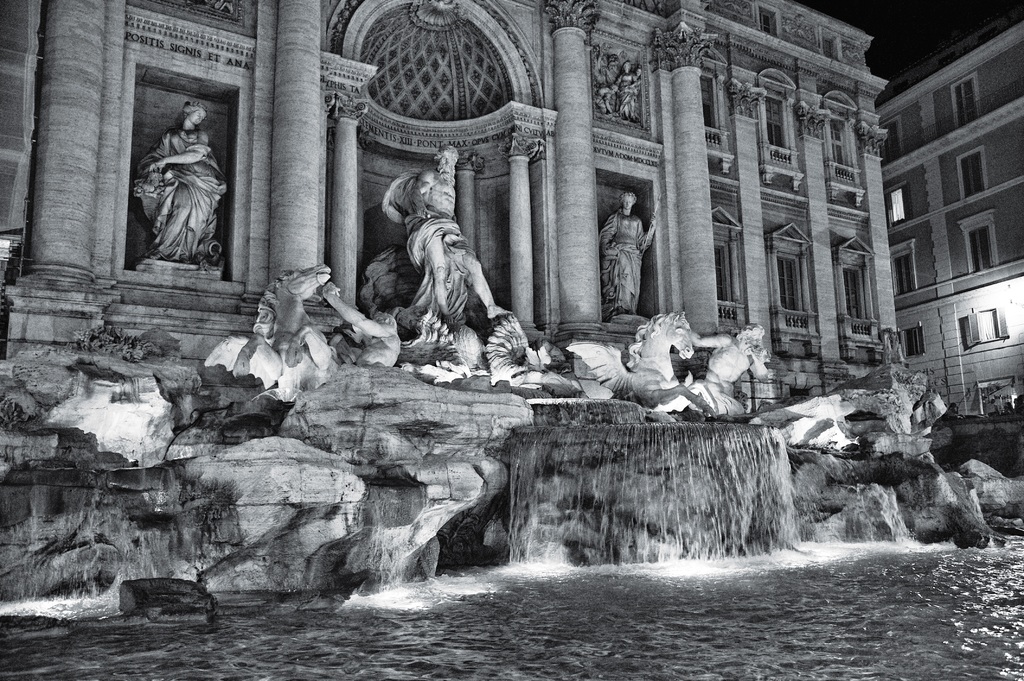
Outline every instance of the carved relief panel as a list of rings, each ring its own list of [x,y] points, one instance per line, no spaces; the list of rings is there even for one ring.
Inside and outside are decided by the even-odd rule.
[[[637,46],[622,46],[606,39],[604,35],[596,33],[592,42],[591,60],[593,111],[596,120],[647,130],[649,126],[647,84],[649,77],[645,67],[646,60],[643,47]]]

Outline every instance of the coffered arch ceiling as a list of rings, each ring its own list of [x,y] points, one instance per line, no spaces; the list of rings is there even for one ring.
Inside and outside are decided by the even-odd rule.
[[[538,106],[538,87],[521,40],[513,26],[496,10],[463,0],[394,0],[381,3],[351,0],[339,10],[350,10],[336,15],[332,48],[343,56],[377,66],[378,72],[367,84],[367,95],[381,107],[397,115],[425,121],[454,121],[478,118],[498,110],[511,100]]]

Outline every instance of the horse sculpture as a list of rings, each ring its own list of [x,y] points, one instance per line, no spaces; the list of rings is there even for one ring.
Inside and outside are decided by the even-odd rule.
[[[285,271],[266,291],[260,301],[252,337],[231,336],[219,344],[205,361],[206,366],[222,365],[238,377],[251,374],[262,380],[265,390],[277,383],[277,390],[268,392],[284,401],[292,400],[298,391],[319,387],[338,366],[334,349],[329,345],[324,335],[313,325],[304,308],[304,303],[315,295],[318,289],[330,280],[330,268],[324,264],[296,271]]]
[[[716,413],[703,399],[688,388],[693,376],[689,374],[685,383],[680,383],[673,370],[670,357],[671,348],[675,348],[684,359],[694,354],[694,335],[683,313],[667,313],[657,315],[637,330],[635,342],[628,347],[629,360],[623,365],[620,351],[614,347],[602,344],[580,342],[570,344],[567,349],[580,357],[601,384],[611,390],[615,397],[636,402],[657,411],[680,411],[693,406],[711,417]]]

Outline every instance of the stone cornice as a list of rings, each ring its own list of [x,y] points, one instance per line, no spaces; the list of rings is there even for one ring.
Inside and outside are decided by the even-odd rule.
[[[364,135],[364,142],[379,142],[387,146],[417,153],[425,153],[450,144],[458,150],[464,150],[503,143],[513,134],[545,138],[553,133],[557,112],[529,106],[516,102],[510,102],[497,111],[476,119],[452,122],[421,121],[396,115],[369,101],[366,115],[362,118],[360,128]]]
[[[544,10],[550,16],[553,32],[563,28],[580,28],[589,35],[595,27],[599,15],[596,5],[596,0],[544,0]]]
[[[235,33],[198,24],[182,18],[172,17],[129,6],[125,14],[125,44],[140,44],[152,48],[203,60],[204,65],[243,69],[251,74],[255,57],[255,40]]]
[[[665,32],[657,28],[653,31],[651,44],[653,55],[652,68],[669,71],[686,66],[701,67],[705,58],[713,45],[717,35],[692,28],[684,22],[680,22],[674,30]]]
[[[372,65],[344,58],[333,53],[321,52],[321,60],[320,79],[322,87],[326,90],[357,94],[362,94],[365,83],[376,74],[379,67]]]
[[[644,140],[603,129],[595,129],[593,135],[593,149],[596,154],[610,158],[627,161],[653,168],[661,167],[663,148],[661,144]]]
[[[764,88],[756,87],[748,83],[744,83],[733,77],[727,84],[727,93],[731,109],[734,114],[752,118],[757,118],[760,104],[768,93]]]

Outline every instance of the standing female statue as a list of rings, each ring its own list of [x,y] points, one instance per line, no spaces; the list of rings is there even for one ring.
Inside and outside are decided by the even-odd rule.
[[[636,195],[626,190],[620,196],[621,208],[608,218],[600,232],[602,307],[602,316],[606,321],[619,314],[635,314],[639,297],[642,256],[653,241],[655,227],[645,230],[641,219],[631,214],[632,209],[636,202]]]
[[[152,222],[155,239],[144,257],[151,259],[198,265],[204,269],[219,266],[221,246],[214,238],[217,220],[216,209],[227,188],[227,183],[213,155],[207,134],[197,128],[207,117],[207,109],[200,102],[186,102],[183,108],[183,121],[179,127],[168,129],[140,163],[134,192],[142,201],[145,214]]]

